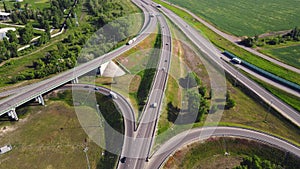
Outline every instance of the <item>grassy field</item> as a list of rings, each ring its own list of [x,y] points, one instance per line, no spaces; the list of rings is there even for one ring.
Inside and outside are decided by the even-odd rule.
[[[281,67],[270,62],[248,52],[241,48],[240,48],[223,38],[212,31],[199,22],[195,20],[192,16],[183,11],[176,8],[175,7],[168,4],[162,2],[158,0],[153,0],[163,5],[171,10],[182,18],[188,23],[194,27],[207,37],[212,43],[218,47],[223,50],[226,50],[234,54],[248,62],[253,64],[267,71],[283,78],[292,82],[294,82],[300,84],[300,78],[299,74]]]
[[[294,46],[284,47],[272,49],[262,49],[260,50],[261,52],[271,56],[276,59],[288,64],[295,67],[300,68],[300,45],[296,45]]]
[[[50,100],[46,100],[46,106],[44,107],[32,103],[17,109],[20,118],[19,122],[0,121],[0,145],[11,144],[14,149],[10,152],[1,156],[0,162],[2,167],[15,169],[20,168],[59,168],[63,169],[74,168],[87,168],[87,161],[83,150],[86,146],[90,149],[87,152],[91,168],[114,168],[118,159],[118,155],[113,154],[103,150],[104,149],[95,143],[95,137],[88,136],[86,132],[93,134],[97,133],[96,138],[100,137],[105,141],[104,145],[108,147],[122,144],[122,138],[115,139],[116,135],[110,134],[113,132],[107,132],[109,129],[104,125],[101,126],[94,116],[96,115],[95,109],[91,108],[93,96],[84,99],[88,102],[76,107],[76,114],[73,106],[72,92],[68,91],[61,93],[50,93]],[[97,102],[99,103],[99,109],[109,125],[120,133],[124,132],[122,119],[120,114],[117,110],[110,98],[100,95],[96,95]],[[77,91],[82,97],[86,96],[86,92]],[[86,118],[86,123],[81,119]],[[88,112],[83,114],[79,111]],[[18,159],[17,161],[11,159]],[[99,134],[100,131],[103,135]],[[78,118],[80,118],[80,124]]]
[[[185,169],[198,168],[205,169],[228,168],[232,168],[236,166],[239,166],[241,161],[244,156],[251,156],[256,155],[262,159],[271,161],[273,163],[283,165],[287,168],[298,168],[295,166],[299,166],[300,160],[294,156],[290,156],[285,162],[285,153],[273,147],[252,141],[235,138],[212,138],[202,143],[195,143],[191,145],[185,147],[179,150],[172,156],[169,159],[163,168],[166,169]],[[229,157],[224,155],[225,151],[226,152],[230,153]]]
[[[89,139],[88,137],[81,127],[72,107],[61,101],[54,102],[47,102],[47,107],[35,106],[30,106],[29,108],[17,110],[19,112],[25,111],[27,115],[18,122],[1,122],[1,128],[0,145],[11,144],[13,148],[13,150],[7,154],[1,155],[1,168],[9,168],[13,169],[24,168],[31,168],[35,169],[42,168],[59,168],[63,169],[74,168],[87,168],[87,162],[83,150],[86,144],[89,148],[88,154],[92,168],[96,168],[101,157],[102,149]]]
[[[233,1],[227,0],[191,0],[187,1],[177,0],[168,0],[168,1],[188,9],[197,15],[203,18],[217,26],[220,29],[237,36],[252,36],[262,34],[268,32],[292,29],[296,26],[300,26],[299,20],[300,14],[298,8],[294,8],[299,4],[299,1],[289,0],[282,1],[278,0],[267,0],[263,1],[255,0],[256,1],[240,0]]]
[[[282,117],[276,112],[271,110],[267,118],[267,122],[263,122],[268,111],[268,107],[262,102],[258,102],[247,94],[244,93],[240,88],[234,87],[231,83],[227,82],[227,89],[230,93],[232,99],[236,101],[236,106],[233,108],[228,110],[224,110],[222,117],[219,123],[210,123],[206,125],[233,126],[246,128],[249,128],[266,132],[289,140],[299,145],[300,134],[300,130]],[[210,81],[206,72],[205,68],[203,64],[195,52],[191,49],[193,45],[178,43],[174,43],[175,52],[178,47],[181,51],[181,56],[192,71],[196,72],[202,81],[204,85],[208,87],[209,92],[209,87]],[[155,142],[155,147],[159,146],[163,142],[177,133],[181,131],[186,127],[190,127],[187,125],[173,125],[173,123],[168,120],[168,112],[165,106],[160,117],[158,131],[158,135]],[[169,79],[167,88],[167,92],[166,97],[164,102],[167,102],[175,96],[181,95],[178,89],[178,81],[175,79]],[[178,31],[172,26],[173,32],[175,32],[178,37],[184,35]],[[202,122],[197,123],[192,127],[202,127],[204,124],[203,120]],[[180,101],[175,100],[174,105],[180,107]],[[203,119],[207,119],[207,115],[203,118]],[[167,130],[171,128],[173,130]]]

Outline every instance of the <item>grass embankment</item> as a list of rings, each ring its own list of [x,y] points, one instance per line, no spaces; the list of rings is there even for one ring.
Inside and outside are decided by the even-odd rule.
[[[277,88],[251,75],[249,75],[252,79],[265,88],[273,94],[295,109],[300,112],[300,98],[284,91]]]
[[[112,89],[129,98],[133,107],[135,108],[136,118],[138,118],[144,105],[150,90],[153,79],[155,74],[159,56],[161,41],[161,35],[158,32],[151,34],[143,41],[114,60],[121,64],[130,71],[130,74],[127,74],[120,77],[108,78],[104,77],[100,77],[95,79],[95,83],[99,85],[104,85],[104,86]]]
[[[159,50],[161,47],[161,34],[158,34],[155,41],[153,48],[157,50],[154,50],[151,54],[147,62],[146,69],[138,73],[138,76],[139,74],[141,78],[141,82],[137,91],[136,96],[139,106],[139,110],[141,111],[146,103],[152,84],[155,75],[158,62],[160,58],[160,50]]]
[[[300,68],[300,45],[294,45],[292,46],[285,47],[273,48],[269,48],[259,50],[261,51],[261,52],[273,57],[274,58],[288,64],[297,68]]]
[[[103,148],[98,146],[85,131],[96,134],[104,136],[105,145],[110,147],[122,144],[121,138],[116,138],[110,130],[107,134],[108,127],[104,125],[104,130],[100,130],[100,121],[95,120],[97,116],[95,109],[91,108],[89,104],[94,104],[90,101],[93,97],[85,98],[86,103],[79,106],[74,110],[71,90],[63,93],[53,94],[45,107],[29,104],[24,106],[16,111],[20,116],[20,122],[1,122],[0,143],[2,146],[8,143],[13,146],[13,150],[6,154],[2,155],[1,166],[5,168],[10,168],[14,169],[21,168],[59,168],[63,169],[74,168],[87,168],[87,161],[83,150],[86,146],[90,149],[87,152],[91,168],[114,168],[118,159],[118,156],[105,151]],[[114,105],[110,98],[100,95],[96,95],[96,99],[99,104],[99,108],[107,123],[118,132],[123,133],[123,126],[122,117]],[[83,115],[79,124],[80,110],[89,112]],[[90,118],[87,123],[82,123],[82,118]],[[85,97],[87,92],[79,93],[81,97]],[[120,142],[116,144],[113,140]],[[104,134],[98,131],[105,131]],[[17,161],[13,159],[18,159]]]
[[[300,159],[293,155],[288,155],[284,152],[268,145],[267,145],[252,141],[234,138],[213,138],[208,140],[203,143],[195,143],[179,150],[172,156],[169,159],[163,168],[166,169],[179,169],[201,168],[205,169],[226,168],[232,168],[240,165],[243,157],[256,155],[263,160],[268,160],[273,163],[281,165],[287,168],[297,168],[300,164]],[[225,152],[231,153],[229,156],[224,156]]]
[[[174,0],[169,0],[169,2],[176,4],[190,10],[190,11],[212,23],[220,29],[230,33],[237,36],[253,36],[269,32],[293,29],[296,26],[300,26],[299,21],[300,14],[295,6],[297,6],[298,2],[291,0],[282,1],[278,0],[253,1],[241,0],[236,0],[233,6],[232,2],[223,0],[224,1],[214,0],[209,1],[203,0],[192,0],[188,1]]]
[[[234,54],[244,60],[250,63],[267,71],[285,79],[295,83],[300,84],[300,78],[299,74],[281,67],[250,53],[227,40],[217,34],[199,22],[190,15],[187,13],[173,6],[163,2],[159,0],[153,0],[158,3],[159,3],[169,9],[182,18],[188,23],[194,27],[207,37],[213,44],[220,48],[224,50],[226,50]]]
[[[219,123],[210,123],[206,125],[217,126],[233,126],[253,129],[269,133],[281,137],[299,145],[300,134],[300,130],[276,112],[271,109],[267,117],[267,122],[264,122],[266,116],[268,112],[268,105],[262,102],[257,102],[256,98],[252,98],[251,95],[237,87],[234,86],[227,80],[227,89],[230,93],[232,99],[236,101],[236,106],[231,109],[225,109],[222,115],[222,118]],[[192,49],[193,45],[189,45],[187,42],[181,43],[173,43],[174,51],[178,48],[182,49],[181,50],[179,57],[182,57],[185,64],[199,76],[205,86],[207,86],[207,94],[210,89],[210,80],[204,65],[202,61],[206,60],[200,60],[196,52]],[[168,119],[168,109],[165,107],[160,117],[158,132],[158,136],[156,139],[155,146],[157,146],[169,138],[181,131],[186,127],[190,127],[187,125],[175,125],[170,121]],[[170,78],[168,82],[166,96],[165,100],[170,101],[176,96],[181,95],[181,93],[178,89],[178,80]],[[185,36],[172,26],[172,31],[176,33],[178,37]],[[195,123],[193,127],[200,127],[204,125],[204,121]],[[173,102],[174,106],[180,108],[181,101]],[[206,119],[207,115],[205,115],[203,119]]]

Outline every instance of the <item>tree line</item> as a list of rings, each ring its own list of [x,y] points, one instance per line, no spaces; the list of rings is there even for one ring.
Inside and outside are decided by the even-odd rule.
[[[263,46],[267,44],[268,45],[277,45],[282,43],[286,43],[288,41],[294,41],[299,42],[300,40],[300,28],[296,27],[287,33],[283,35],[275,36],[271,37],[259,38],[259,36],[257,35],[254,37],[248,37],[243,39],[240,43],[241,44],[247,47]]]
[[[240,166],[235,167],[234,169],[282,169],[285,167],[275,164],[268,160],[263,160],[257,156],[255,155],[253,156],[248,156],[244,157],[241,163],[240,162]]]
[[[94,11],[88,10],[88,22],[77,27],[73,27],[74,23],[70,23],[70,33],[60,43],[56,45],[56,49],[46,52],[42,58],[32,62],[32,69],[21,72],[19,74],[12,78],[10,83],[15,83],[19,81],[39,78],[43,78],[48,76],[74,67],[78,62],[85,62],[93,59],[100,56],[108,51],[113,49],[115,43],[112,42],[113,39],[125,38],[128,34],[129,30],[128,30],[134,23],[134,21],[129,21],[123,18],[117,22],[113,22],[107,26],[107,28],[98,30],[98,26],[92,21],[99,19],[99,16],[94,16],[90,14]],[[113,19],[113,16],[111,16],[111,11],[115,11],[116,5],[105,5],[108,4],[121,3],[117,0],[107,1],[101,0],[97,0],[98,3],[103,4],[98,9],[94,8],[92,9],[100,12],[105,9],[104,15],[108,15],[105,17]],[[37,43],[41,45],[45,43],[49,38],[43,34]],[[129,14],[131,11],[122,6],[122,15]],[[52,7],[56,6],[57,8],[57,3],[52,2]],[[50,23],[46,18],[44,21]],[[93,35],[96,30],[99,31],[94,35]],[[113,36],[110,31],[114,32]],[[83,46],[85,50],[82,51]],[[81,5],[87,5],[86,3]]]
[[[169,121],[174,123],[176,119],[184,119],[179,123],[189,123],[200,122],[203,118],[205,114],[211,113],[215,113],[218,109],[218,105],[210,105],[208,100],[212,99],[213,95],[213,90],[211,89],[208,95],[206,86],[203,85],[201,79],[193,72],[189,72],[185,78],[183,78],[179,79],[179,83],[183,88],[187,89],[187,109],[186,111],[179,108],[173,106],[172,102],[169,102],[167,106],[168,108],[168,119]],[[226,94],[225,109],[229,109],[233,108],[236,104],[234,100],[232,99],[229,91],[228,90]],[[197,90],[193,89],[197,88]]]
[[[63,20],[64,16],[64,12],[72,6],[73,2],[72,0],[51,0],[50,2],[50,6],[49,8],[39,9],[33,9],[29,8],[29,4],[27,3],[25,4],[23,8],[21,8],[21,3],[19,2],[14,3],[13,8],[14,9],[8,9],[6,3],[10,3],[11,2],[2,1],[3,5],[6,12],[11,12],[11,21],[16,24],[25,24],[29,23],[30,20],[33,20],[35,25],[34,26],[39,28],[46,29],[46,27],[45,22],[49,22],[54,28],[59,28],[62,20]]]

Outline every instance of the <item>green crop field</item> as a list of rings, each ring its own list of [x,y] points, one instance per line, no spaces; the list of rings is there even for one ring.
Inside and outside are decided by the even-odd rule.
[[[300,68],[300,45],[295,46],[285,47],[273,49],[265,49],[261,50],[262,52],[267,54],[283,62],[295,67]]]
[[[190,11],[212,23],[222,30],[237,36],[254,36],[254,35],[272,31],[286,30],[291,29],[296,26],[300,26],[299,18],[300,16],[300,12],[298,7],[300,3],[300,0],[286,0],[282,1],[278,0],[263,0],[265,1],[257,0],[208,0],[190,0],[186,1],[178,0],[168,0],[168,1],[188,9]]]

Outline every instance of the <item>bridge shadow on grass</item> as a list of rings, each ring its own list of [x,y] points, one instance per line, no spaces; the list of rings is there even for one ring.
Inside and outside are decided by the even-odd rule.
[[[117,162],[122,149],[124,136],[123,138],[124,131],[123,120],[122,115],[117,109],[112,101],[110,97],[108,97],[101,95],[97,95],[97,102],[100,103],[99,106],[100,111],[105,120],[104,126],[105,146],[105,150],[107,150],[99,161],[98,160],[97,169],[99,169],[114,168],[116,163]]]
[[[167,112],[168,110],[168,121],[178,125],[191,124],[195,123],[197,120],[197,119],[193,113],[189,112],[186,110],[181,110],[180,108],[176,107],[173,106],[171,102],[169,102],[167,106],[168,107]]]

